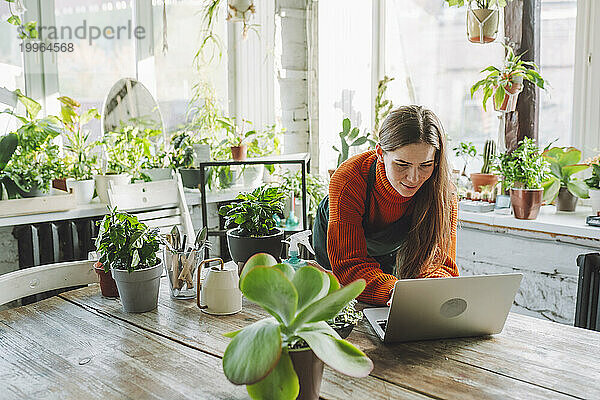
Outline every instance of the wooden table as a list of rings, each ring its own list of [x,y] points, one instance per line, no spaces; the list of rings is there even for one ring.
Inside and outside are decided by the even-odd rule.
[[[170,298],[167,281],[163,277],[158,310],[141,314],[124,314],[118,300],[102,298],[97,285],[73,291],[30,305],[0,312],[0,399],[50,398],[71,399],[205,399],[235,399],[248,398],[245,387],[230,384],[222,373],[221,358],[230,339],[223,337],[222,333],[241,328],[265,315],[261,309],[246,301],[243,311],[235,316],[215,317],[201,313],[192,300],[175,300]],[[323,399],[499,399],[558,399],[577,398],[600,399],[600,333],[544,321],[510,313],[503,333],[491,337],[430,341],[384,346],[364,322],[347,338],[366,352],[375,363],[370,377],[359,379],[343,376],[326,367],[321,392]]]

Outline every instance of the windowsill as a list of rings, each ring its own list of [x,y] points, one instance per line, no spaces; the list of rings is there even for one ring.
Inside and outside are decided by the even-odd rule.
[[[578,206],[576,212],[557,212],[555,206],[549,205],[541,207],[538,217],[534,220],[521,220],[517,219],[512,215],[499,214],[494,211],[491,212],[481,213],[459,210],[458,217],[460,222],[469,223],[469,227],[477,227],[477,225],[487,226],[497,228],[506,228],[525,231],[538,232],[554,235],[561,235],[589,239],[600,240],[600,227],[589,226],[585,222],[586,217],[592,214],[591,207],[587,206]]]

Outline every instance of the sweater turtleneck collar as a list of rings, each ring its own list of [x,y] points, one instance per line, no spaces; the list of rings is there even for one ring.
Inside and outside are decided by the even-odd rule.
[[[396,191],[389,181],[386,174],[384,163],[377,161],[376,172],[375,191],[383,196],[387,200],[393,203],[404,203],[411,200],[413,197],[405,197]]]

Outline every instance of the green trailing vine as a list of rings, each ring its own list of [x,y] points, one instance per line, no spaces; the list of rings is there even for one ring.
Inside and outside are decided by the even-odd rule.
[[[5,0],[8,4],[8,8],[10,15],[6,22],[17,27],[18,35],[19,39],[34,39],[38,38],[37,22],[33,21],[25,22],[25,24],[19,15],[25,11],[25,10],[20,0]]]

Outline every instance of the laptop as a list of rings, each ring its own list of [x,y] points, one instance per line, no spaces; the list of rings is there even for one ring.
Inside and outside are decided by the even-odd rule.
[[[469,337],[496,334],[501,332],[522,279],[522,274],[518,273],[507,274],[467,276],[444,278],[406,279],[396,281],[390,307],[370,308],[362,310],[365,316],[381,340],[386,343],[448,338]]]

